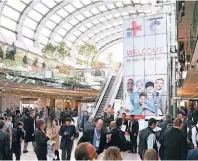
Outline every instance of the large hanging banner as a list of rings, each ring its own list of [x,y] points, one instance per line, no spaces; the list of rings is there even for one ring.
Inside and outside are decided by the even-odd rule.
[[[124,73],[124,94],[123,107],[121,112],[124,112],[128,115],[133,114],[137,116],[160,116],[166,113],[168,109],[168,56],[167,23],[167,14],[159,14],[157,15],[146,16],[124,21]]]

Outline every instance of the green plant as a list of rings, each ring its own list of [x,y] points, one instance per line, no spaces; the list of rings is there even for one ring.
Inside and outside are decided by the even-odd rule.
[[[77,58],[77,63],[81,65],[86,65],[87,67],[91,67],[97,62],[99,55],[99,51],[96,46],[88,43],[86,43],[77,47],[78,53],[78,54],[82,56],[82,59]]]
[[[46,54],[48,56],[53,59],[62,59],[66,57],[70,57],[70,49],[66,46],[67,45],[63,42],[59,43],[58,45],[54,45],[50,43],[48,44],[44,47],[44,51]]]

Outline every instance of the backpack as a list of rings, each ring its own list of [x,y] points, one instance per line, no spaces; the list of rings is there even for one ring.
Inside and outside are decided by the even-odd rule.
[[[156,132],[155,136],[156,134],[156,140],[161,144],[162,144],[164,137],[167,132],[168,130],[169,132],[169,128],[170,130],[173,126],[173,124],[168,124],[163,132],[163,130],[158,130],[160,131]]]
[[[17,130],[14,128],[12,128],[11,132],[12,130],[12,143],[15,143],[17,140]]]

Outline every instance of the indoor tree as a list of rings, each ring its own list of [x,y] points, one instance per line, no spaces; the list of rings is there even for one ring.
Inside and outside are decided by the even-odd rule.
[[[95,45],[87,43],[85,43],[77,47],[78,53],[78,54],[82,56],[82,58],[77,58],[77,64],[82,65],[86,65],[88,69],[89,68],[92,68],[95,63],[97,62],[99,55],[99,51]]]
[[[46,54],[46,56],[49,56],[50,58],[58,60],[59,59],[64,59],[66,57],[70,57],[70,51],[71,49],[67,47],[65,43],[63,42],[62,42],[57,45],[55,45],[51,43],[47,44],[44,48],[45,49],[43,49]]]

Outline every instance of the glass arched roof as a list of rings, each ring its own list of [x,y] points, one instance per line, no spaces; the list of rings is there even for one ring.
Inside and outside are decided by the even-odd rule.
[[[122,41],[123,35],[123,19],[128,19],[140,15],[151,13],[154,6],[157,2],[157,0],[8,0],[0,2],[0,33],[6,35],[24,43],[41,49],[45,45],[50,42],[55,43],[63,41],[67,44],[68,47],[72,47],[87,42],[95,43],[99,49],[103,50],[113,45]]]

